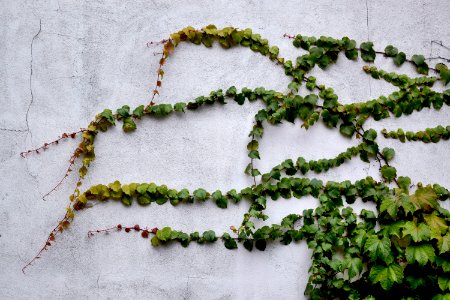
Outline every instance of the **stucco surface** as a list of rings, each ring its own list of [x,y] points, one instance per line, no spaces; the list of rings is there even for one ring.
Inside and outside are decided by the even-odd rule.
[[[450,51],[429,42],[436,40],[450,46],[450,12],[447,0],[391,1],[127,1],[31,1],[1,0],[0,5],[0,175],[0,299],[302,299],[307,280],[311,254],[304,243],[287,245],[270,244],[265,251],[226,250],[220,242],[210,246],[192,245],[186,249],[176,245],[156,249],[135,234],[116,234],[87,238],[87,230],[113,226],[117,223],[155,227],[169,226],[190,232],[212,229],[219,233],[229,230],[229,225],[238,225],[249,204],[244,203],[221,210],[211,203],[200,205],[160,206],[124,208],[121,204],[112,202],[102,203],[79,213],[72,225],[25,275],[20,270],[39,249],[57,220],[62,217],[76,179],[74,174],[44,202],[41,198],[63,175],[77,140],[67,140],[41,154],[22,159],[19,153],[68,132],[84,127],[100,111],[128,104],[132,107],[149,101],[155,81],[159,47],[148,48],[145,43],[163,39],[170,33],[186,26],[202,27],[212,23],[218,26],[249,27],[280,47],[281,56],[292,59],[300,54],[282,34],[326,35],[336,37],[348,36],[360,42],[371,39],[379,51],[390,43],[409,54],[450,57]],[[252,183],[242,172],[248,162],[245,149],[253,116],[262,106],[258,103],[239,106],[231,101],[228,105],[209,107],[181,116],[172,116],[162,121],[141,120],[135,133],[125,134],[119,127],[97,137],[96,145],[97,157],[84,184],[85,188],[97,183],[151,181],[177,188],[240,189]],[[286,92],[288,81],[282,70],[267,59],[244,48],[223,50],[217,45],[210,49],[192,45],[181,45],[164,68],[166,73],[158,103],[172,103],[191,100],[212,90],[232,86],[254,88],[260,86]],[[309,159],[332,157],[358,141],[346,139],[320,124],[306,131],[298,123],[267,127],[261,147],[262,160],[256,164],[263,172],[285,159],[303,156]],[[434,144],[411,143],[406,144],[378,137],[380,145],[395,147],[397,155],[393,162],[400,175],[409,175],[414,182],[437,183],[450,187],[450,159],[449,142]],[[334,88],[343,103],[368,100],[393,90],[388,84],[370,78],[360,70],[364,63],[341,60],[326,71],[317,70],[313,72],[319,81]],[[407,117],[369,123],[368,128],[418,130],[437,125],[449,125],[450,109],[444,106],[439,112],[426,109]],[[317,176],[324,180],[357,180],[369,175],[379,180],[378,165],[354,160],[339,168]],[[283,216],[317,205],[314,199],[268,201],[269,224],[279,222]],[[390,70],[396,69],[390,61],[378,57],[374,65]],[[408,66],[400,71],[413,74]],[[361,209],[364,205],[357,202],[354,207]]]

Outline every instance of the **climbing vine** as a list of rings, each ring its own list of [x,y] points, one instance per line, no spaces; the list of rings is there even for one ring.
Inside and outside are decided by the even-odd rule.
[[[285,245],[304,241],[312,251],[312,260],[305,295],[312,299],[332,298],[349,299],[397,298],[414,299],[418,298],[448,299],[450,295],[450,213],[438,203],[449,198],[450,192],[438,183],[424,185],[419,183],[413,192],[410,177],[400,176],[392,163],[396,154],[393,148],[380,148],[377,142],[379,135],[376,130],[364,127],[369,117],[376,121],[392,117],[399,117],[430,108],[438,110],[445,105],[450,105],[450,89],[439,93],[432,88],[439,80],[445,87],[450,81],[450,71],[445,64],[439,63],[433,68],[429,67],[423,55],[408,56],[389,44],[383,51],[376,51],[372,42],[358,43],[346,37],[339,39],[328,37],[284,36],[293,40],[293,45],[307,51],[293,62],[279,56],[279,48],[249,29],[242,30],[230,27],[218,29],[212,24],[199,30],[189,26],[160,42],[163,46],[151,103],[131,109],[127,104],[115,110],[105,109],[85,128],[73,133],[65,133],[58,139],[39,148],[22,153],[22,157],[43,150],[63,139],[81,134],[81,141],[73,153],[65,176],[52,191],[70,174],[76,160],[81,160],[77,183],[64,216],[50,233],[43,247],[24,269],[31,265],[73,221],[75,216],[91,201],[119,201],[128,207],[134,202],[146,207],[154,201],[158,204],[185,205],[212,200],[221,210],[227,208],[230,203],[249,202],[250,206],[238,228],[231,226],[230,231],[219,235],[211,230],[203,232],[184,232],[167,227],[150,229],[139,225],[127,226],[117,225],[110,228],[90,231],[89,236],[111,231],[138,232],[154,246],[177,242],[186,247],[191,243],[211,243],[221,240],[227,249],[236,249],[240,243],[249,251],[264,251],[267,243],[278,242]],[[244,172],[253,178],[253,184],[241,190],[213,191],[197,188],[176,190],[170,187],[149,182],[133,183],[121,183],[117,181],[92,186],[81,191],[83,180],[95,158],[95,140],[97,135],[120,123],[125,132],[132,132],[137,129],[136,120],[143,118],[162,118],[172,114],[188,114],[191,110],[204,109],[211,105],[225,105],[231,99],[242,105],[245,101],[260,101],[266,106],[255,115],[247,146],[249,163]],[[247,47],[274,61],[291,79],[286,93],[260,87],[255,89],[230,87],[224,91],[220,89],[185,103],[167,104],[156,104],[152,101],[159,92],[164,75],[163,66],[182,41],[212,47],[216,41],[225,49],[238,46]],[[306,130],[321,121],[328,127],[335,128],[346,138],[359,140],[359,144],[331,158],[308,160],[302,157],[287,159],[262,175],[255,163],[261,159],[258,142],[263,138],[265,126],[279,124],[285,121],[293,123],[298,118]],[[413,78],[406,75],[382,70],[374,66],[364,66],[363,71],[375,79],[386,81],[397,88],[392,94],[368,101],[342,105],[333,89],[322,84],[307,74],[316,67],[324,69],[338,60],[341,52],[349,60],[361,59],[370,64],[380,55],[391,59],[397,67],[405,63],[413,65],[420,76]],[[356,181],[328,182],[302,177],[308,172],[321,173],[340,166],[347,161],[358,158],[364,162],[378,161],[382,181],[378,182],[369,177]],[[269,219],[265,212],[267,199],[300,198],[309,195],[317,199],[321,204],[316,208],[293,213],[287,216],[278,224],[256,228],[254,221]],[[381,130],[382,137],[398,139],[402,142],[417,141],[437,143],[450,137],[450,127],[439,126],[418,132]],[[349,205],[359,198],[376,203],[376,211],[363,209],[358,215]],[[299,88],[304,85],[310,94],[300,95]]]

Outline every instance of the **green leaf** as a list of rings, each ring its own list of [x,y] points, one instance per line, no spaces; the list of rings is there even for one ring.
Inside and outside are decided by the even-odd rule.
[[[311,105],[316,105],[318,101],[319,98],[318,97],[316,94],[307,94],[309,95],[305,96],[304,101],[306,103],[313,104]]]
[[[373,235],[368,237],[364,246],[364,252],[368,254],[372,261],[376,261],[378,259],[382,260],[389,264],[389,263],[393,262],[393,257],[391,251],[391,241],[385,237],[380,240],[377,235]]]
[[[426,283],[426,279],[422,277],[418,277],[408,276],[405,278],[407,282],[408,282],[412,289],[417,289],[417,288],[425,285]]]
[[[129,114],[130,108],[128,105],[125,105],[123,106],[117,110],[117,112],[118,116],[122,118],[126,118],[130,117],[130,112]]]
[[[436,69],[438,70],[440,75],[440,79],[444,84],[445,87],[450,81],[450,71],[447,66],[441,63],[436,65]]]
[[[381,167],[381,174],[383,178],[389,182],[393,180],[397,175],[396,169],[393,167],[387,166],[385,165]]]
[[[400,52],[395,56],[394,61],[395,65],[400,66],[406,61],[406,56],[404,52]]]
[[[450,261],[446,259],[444,259],[440,257],[436,257],[435,259],[436,265],[442,268],[442,269],[445,273],[449,273],[450,271]]]
[[[252,169],[250,173],[252,177],[255,177],[261,175],[260,171],[257,169]]]
[[[151,244],[153,247],[157,247],[159,244],[159,240],[156,235],[154,236],[153,236],[151,240]]]
[[[212,197],[218,207],[223,208],[227,208],[228,200],[225,196],[223,196],[221,191],[219,190],[218,190],[213,193],[212,192]]]
[[[439,276],[438,278],[438,282],[439,288],[443,291],[450,290],[450,277],[445,277]]]
[[[255,159],[260,159],[260,156],[258,151],[256,150],[251,150],[250,152],[249,150],[248,157]]]
[[[255,245],[256,249],[261,250],[259,251],[264,251],[266,248],[266,244],[267,244],[265,239],[260,239],[255,241]]]
[[[390,290],[393,284],[396,283],[400,284],[403,280],[404,275],[403,273],[403,269],[400,265],[392,264],[388,266],[379,265],[375,265],[371,268],[369,278],[373,284],[379,282],[384,290]]]
[[[254,140],[252,140],[252,141],[248,143],[247,148],[250,151],[254,150],[258,150],[259,146],[259,145],[258,141]]]
[[[186,104],[181,102],[177,103],[174,106],[174,111],[179,112],[184,112],[186,107]]]
[[[216,236],[214,231],[210,230],[209,231],[205,231],[203,234],[203,239],[207,242],[213,242],[217,240]]]
[[[134,121],[131,117],[126,117],[123,122],[123,126],[122,126],[124,131],[127,132],[134,131],[136,129],[136,125]]]
[[[366,62],[372,62],[375,60],[376,54],[374,49],[373,48],[373,43],[371,42],[365,42],[360,45],[361,51],[361,58]]]
[[[363,135],[363,137],[365,140],[372,141],[372,142],[375,141],[375,140],[377,136],[377,132],[373,129],[368,129],[370,130],[365,131]]]
[[[169,227],[164,227],[156,232],[156,237],[161,241],[165,242],[169,241],[172,233],[172,229]]]
[[[384,51],[386,56],[391,57],[395,57],[398,53],[398,49],[395,47],[391,45],[388,45],[385,49]]]
[[[411,184],[411,179],[408,177],[400,176],[397,181],[399,185],[399,186],[404,192],[409,193],[409,188]]]
[[[429,214],[431,215],[425,215],[424,217],[425,223],[429,226],[431,231],[434,235],[438,235],[445,234],[449,228],[449,227],[444,219],[434,214]]]
[[[148,187],[149,189],[149,184],[145,183],[141,184],[139,184],[136,189],[137,192],[142,195],[145,194],[146,194]]]
[[[350,280],[351,279],[357,276],[361,273],[363,268],[363,264],[361,258],[357,257],[355,257],[347,256],[344,260],[344,268],[348,270],[348,275]]]
[[[341,134],[347,137],[352,137],[356,130],[355,126],[351,123],[349,124],[341,124],[339,130]]]
[[[144,105],[141,105],[137,107],[133,110],[133,117],[135,117],[139,119],[143,116],[144,110]]]
[[[247,239],[246,239],[243,244],[245,248],[246,249],[251,252],[253,248],[253,240]]]
[[[425,57],[422,55],[413,55],[411,59],[415,65],[420,65],[424,63],[425,63]]]
[[[422,244],[418,245],[411,245],[406,248],[406,252],[405,253],[408,263],[413,263],[417,262],[420,266],[424,266],[428,261],[433,262],[435,258],[435,252],[433,246],[429,244]]]
[[[428,74],[429,68],[426,62],[425,61],[425,57],[422,55],[413,55],[411,59],[412,61],[415,65],[418,72],[418,73],[426,75]]]
[[[394,218],[397,217],[398,212],[399,208],[403,208],[405,214],[411,213],[412,215],[416,210],[416,208],[414,204],[410,201],[410,197],[404,193],[400,193],[402,194],[389,195],[383,198],[380,207],[380,213],[386,211],[390,216]]]
[[[201,188],[199,188],[193,192],[193,197],[194,195],[195,200],[200,201],[205,201],[209,196],[208,192],[205,190]]]
[[[106,109],[99,115],[101,116],[107,120],[111,125],[115,125],[115,122],[114,117],[111,110],[110,109]]]
[[[234,249],[238,248],[237,245],[236,241],[232,238],[230,236],[228,233],[224,233],[222,237],[224,244],[227,249]]]
[[[394,158],[395,154],[395,150],[392,148],[388,148],[386,147],[382,149],[382,154],[387,161],[391,161]]]
[[[450,234],[446,234],[445,236],[439,238],[438,240],[438,244],[439,254],[447,253],[450,252]]]
[[[418,226],[414,221],[409,221],[405,223],[403,231],[403,236],[411,236],[414,242],[427,241],[431,238],[430,232],[430,228],[426,225],[420,222]]]
[[[125,195],[124,194],[121,200],[121,201],[125,206],[129,206],[132,205],[132,197]]]
[[[428,212],[432,211],[433,209],[437,209],[439,206],[438,202],[436,201],[437,197],[437,195],[434,190],[430,185],[425,186],[427,187],[421,187],[417,188],[416,192],[411,197],[411,201],[418,207],[419,207],[425,211]]]

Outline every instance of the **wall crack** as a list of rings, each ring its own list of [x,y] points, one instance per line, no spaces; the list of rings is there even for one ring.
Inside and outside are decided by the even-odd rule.
[[[27,109],[26,115],[27,137],[29,133],[31,138],[32,140],[32,133],[30,130],[28,119],[30,109],[34,101],[34,97],[32,85],[33,73],[33,48],[34,42],[37,38],[41,32],[42,26],[42,21],[40,18],[39,23],[39,28],[38,32],[34,35],[31,41],[30,48],[30,67],[29,86],[30,94],[31,98]]]

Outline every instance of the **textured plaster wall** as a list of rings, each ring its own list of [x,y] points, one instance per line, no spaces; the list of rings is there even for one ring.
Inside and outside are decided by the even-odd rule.
[[[304,243],[286,246],[271,243],[265,252],[227,251],[220,242],[211,246],[191,245],[187,250],[177,245],[154,249],[147,240],[123,234],[87,238],[87,230],[107,227],[120,223],[162,227],[167,225],[187,231],[213,229],[219,232],[227,231],[230,225],[238,226],[249,205],[245,203],[222,210],[211,204],[173,207],[169,205],[143,208],[136,205],[126,208],[115,202],[100,203],[80,213],[73,224],[25,275],[20,270],[37,251],[64,210],[76,179],[72,176],[44,202],[41,198],[64,174],[68,159],[78,141],[68,140],[42,154],[23,159],[18,156],[21,151],[38,146],[65,132],[74,131],[86,125],[99,111],[128,104],[132,107],[149,101],[154,83],[158,58],[152,54],[160,48],[146,48],[146,42],[163,39],[170,33],[188,25],[200,27],[213,23],[219,26],[250,27],[280,47],[282,56],[293,59],[300,54],[282,34],[327,35],[337,37],[348,36],[360,42],[371,39],[380,51],[390,42],[408,54],[420,53],[450,57],[450,51],[429,43],[434,39],[450,46],[449,5],[447,0],[393,1],[215,1],[31,1],[1,0],[0,5],[0,202],[0,299],[302,299],[307,280],[310,252]],[[182,116],[176,115],[162,121],[142,120],[134,134],[125,134],[119,127],[99,136],[96,143],[97,159],[92,166],[84,186],[114,181],[131,182],[151,181],[177,188],[240,189],[252,183],[242,172],[248,162],[245,148],[254,113],[262,107],[258,103],[241,106],[231,102],[225,106],[210,107]],[[215,89],[235,85],[239,88],[261,86],[286,92],[288,81],[281,69],[262,56],[243,48],[225,51],[216,46],[212,49],[182,44],[165,67],[166,74],[158,103],[186,101]],[[319,124],[307,132],[297,123],[267,128],[261,147],[262,160],[256,164],[263,172],[287,157],[295,158],[301,155],[309,159],[332,157],[358,141],[344,139],[338,133]],[[399,174],[411,176],[414,183],[420,181],[450,185],[450,161],[449,142],[427,145],[420,143],[403,144],[380,137],[378,143],[398,149],[394,162]],[[343,103],[367,100],[393,91],[388,84],[371,79],[361,71],[362,64],[342,59],[327,71],[314,71],[319,81],[335,88]],[[450,108],[444,107],[440,112],[425,110],[405,118],[369,123],[374,128],[418,130],[440,124],[449,124]],[[377,165],[354,160],[318,178],[326,180],[357,180],[368,175],[379,178]],[[283,216],[317,205],[314,199],[268,201],[269,224],[279,222]],[[389,70],[395,69],[390,61],[377,57],[376,65]],[[413,74],[408,66],[400,71]],[[357,202],[354,206],[358,210],[365,206]]]

